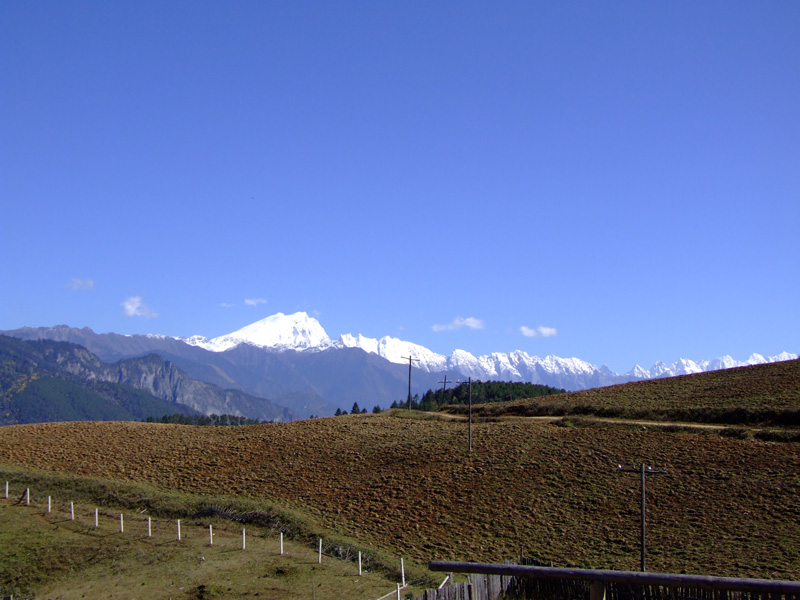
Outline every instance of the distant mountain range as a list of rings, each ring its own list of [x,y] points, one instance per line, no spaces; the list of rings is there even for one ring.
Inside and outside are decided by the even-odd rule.
[[[169,361],[154,354],[121,360],[112,364],[105,363],[84,347],[72,343],[49,340],[24,340],[0,335],[0,424],[10,424],[49,421],[92,420],[137,420],[175,414],[230,414],[262,420],[288,421],[297,417],[290,410],[237,390],[223,390],[214,385],[193,380]]]
[[[71,342],[83,346],[107,363],[154,353],[169,361],[194,380],[210,383],[223,389],[237,390],[286,408],[300,418],[316,415],[331,415],[338,408],[349,409],[354,402],[368,409],[376,405],[386,407],[394,400],[405,401],[408,391],[408,356],[418,359],[413,364],[412,393],[417,394],[440,387],[444,374],[454,379],[525,381],[570,390],[579,390],[658,377],[665,377],[798,358],[787,352],[767,358],[754,353],[747,361],[737,361],[728,356],[701,362],[681,359],[669,366],[659,362],[648,370],[637,366],[626,374],[615,373],[605,366],[598,367],[580,359],[549,356],[542,358],[518,351],[476,357],[464,350],[456,350],[449,356],[437,354],[422,346],[387,336],[379,339],[348,335],[331,340],[317,320],[303,312],[288,315],[278,313],[229,334],[212,339],[202,337],[176,338],[160,335],[140,335],[98,334],[87,328],[79,329],[62,325],[54,327],[22,328],[1,333],[23,339],[46,339]],[[199,406],[200,412],[218,412]],[[243,416],[262,418],[240,410]]]
[[[268,317],[232,333],[209,340],[199,335],[184,339],[187,343],[215,352],[223,352],[244,343],[274,351],[318,351],[334,348],[357,348],[398,364],[408,364],[409,355],[416,359],[413,367],[431,373],[455,372],[467,377],[484,380],[527,381],[575,390],[639,380],[680,375],[794,359],[797,355],[786,352],[767,358],[754,353],[745,361],[737,361],[729,356],[697,362],[687,359],[680,359],[669,366],[662,362],[657,363],[647,370],[638,365],[626,374],[615,373],[605,366],[598,367],[576,358],[560,358],[552,355],[542,359],[524,352],[496,353],[477,357],[463,350],[456,350],[449,356],[438,354],[422,346],[387,336],[380,339],[376,339],[346,334],[335,340],[330,339],[317,320],[302,312],[290,315],[278,314]]]

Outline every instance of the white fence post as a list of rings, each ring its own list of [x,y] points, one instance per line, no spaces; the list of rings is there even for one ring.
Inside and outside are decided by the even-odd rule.
[[[284,552],[283,537],[283,532],[280,532],[280,555],[282,556]]]
[[[30,503],[30,492],[29,488],[26,488],[26,505],[29,505]]]
[[[401,587],[399,583],[397,583],[396,594],[396,596],[397,600],[401,600],[401,594],[400,596]]]
[[[361,576],[362,574],[362,554],[360,550],[358,553],[358,575]]]
[[[51,511],[51,496],[48,496],[47,512],[50,513]]]
[[[148,517],[148,537],[152,537],[152,530],[151,521],[151,517]]]
[[[5,483],[5,499],[8,499],[9,493],[9,483],[7,480]]]
[[[181,531],[180,520],[177,520],[177,531],[178,541],[182,540],[181,539]]]
[[[95,528],[98,528],[98,508],[96,508],[95,511]]]
[[[404,567],[404,560],[401,556],[401,578],[402,586],[405,587],[406,585]]]
[[[120,513],[120,533],[124,533],[124,526],[123,515],[124,514]]]
[[[246,548],[246,532],[244,527],[242,530],[242,550],[245,550]]]
[[[322,564],[322,540],[320,537],[319,542],[318,559],[318,563],[321,564]]]
[[[71,520],[75,520],[74,509],[74,503],[72,500],[70,503]]]
[[[209,525],[209,545],[212,546],[213,546],[213,532],[212,525]]]

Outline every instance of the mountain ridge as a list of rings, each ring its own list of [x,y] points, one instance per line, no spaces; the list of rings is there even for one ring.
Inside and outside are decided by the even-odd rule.
[[[330,348],[359,348],[368,353],[375,354],[397,364],[405,364],[410,355],[416,359],[413,367],[428,372],[456,371],[476,379],[509,379],[513,381],[529,380],[533,383],[545,383],[542,379],[554,374],[568,374],[578,388],[586,388],[578,382],[582,379],[592,383],[591,387],[647,379],[703,372],[720,369],[796,359],[796,354],[784,352],[768,358],[754,352],[746,361],[737,361],[729,355],[709,360],[697,361],[681,358],[669,365],[660,361],[647,370],[637,364],[627,373],[616,373],[604,365],[600,367],[574,357],[566,358],[550,355],[543,358],[518,350],[507,353],[497,352],[477,357],[465,350],[457,349],[448,356],[436,353],[420,345],[388,336],[377,339],[360,335],[344,334],[334,340],[329,337],[317,319],[301,311],[288,315],[280,312],[255,322],[234,332],[209,340],[200,336],[176,339],[216,352],[223,351],[244,343],[276,351],[317,351]]]
[[[80,329],[62,325],[51,327],[25,327],[1,333],[24,339],[51,339],[81,344],[107,363],[154,353],[171,362],[193,379],[270,400],[292,410],[298,418],[333,415],[337,408],[347,410],[356,402],[367,409],[377,406],[385,408],[396,401],[405,402],[409,392],[409,355],[420,360],[412,363],[411,394],[421,396],[429,390],[441,388],[445,374],[449,381],[464,380],[527,382],[576,391],[648,379],[734,366],[791,359],[796,356],[787,352],[768,359],[760,355],[753,355],[745,363],[727,357],[697,362],[683,359],[670,365],[660,362],[647,371],[638,365],[622,376],[603,365],[599,367],[577,358],[563,358],[551,355],[541,358],[519,350],[476,357],[465,350],[454,350],[450,356],[439,355],[419,345],[387,336],[377,339],[348,334],[332,340],[316,319],[300,311],[292,315],[278,313],[231,333],[210,340],[200,336],[185,338],[153,334],[143,335],[99,334],[86,327]],[[264,418],[245,413],[250,418]]]
[[[2,397],[24,413],[26,407],[13,402],[18,392],[23,391],[29,382],[44,378],[68,381],[63,385],[59,384],[51,396],[55,401],[60,397],[69,403],[71,399],[82,403],[95,392],[109,403],[99,414],[118,419],[156,417],[177,412],[188,414],[229,414],[265,420],[287,421],[298,418],[293,412],[266,399],[247,394],[239,390],[224,390],[215,385],[192,379],[168,360],[153,353],[108,364],[85,347],[66,341],[44,340],[25,340],[8,336],[0,336],[0,363],[3,375],[0,391]],[[123,405],[119,411],[114,406],[116,397],[125,396],[125,392],[118,392],[114,386],[121,386],[150,395],[149,403],[134,394],[136,402],[152,407],[159,414],[143,414],[142,409],[132,412]],[[92,419],[92,406],[83,406],[78,411],[70,410],[66,412]],[[48,404],[48,394],[42,392],[36,396],[36,403]],[[90,399],[98,407],[99,399]],[[89,391],[81,391],[81,385]]]

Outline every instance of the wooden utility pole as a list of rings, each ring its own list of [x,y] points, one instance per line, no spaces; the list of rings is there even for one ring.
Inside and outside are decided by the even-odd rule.
[[[472,451],[472,386],[471,377],[468,377],[469,402],[468,425],[468,446],[470,454]],[[463,383],[463,381],[459,381],[456,383]]]
[[[469,391],[469,452],[472,453],[472,388],[471,377],[468,377]]]
[[[409,359],[409,365],[408,388],[408,401],[407,406],[410,411],[412,407],[411,382],[411,375],[412,361],[416,361],[419,362],[419,359],[413,358],[411,356],[407,357],[400,357],[403,359]]]
[[[445,396],[446,386],[448,382],[447,380],[447,376],[445,373],[443,381],[439,381],[438,383],[442,383],[443,385],[442,400],[442,404],[444,404],[445,398]]]
[[[662,470],[656,471],[642,463],[639,469],[626,469],[619,465],[618,470],[620,472],[639,473],[641,477],[641,538],[640,542],[641,552],[641,571],[646,572],[646,476],[656,474],[665,474],[668,472]]]

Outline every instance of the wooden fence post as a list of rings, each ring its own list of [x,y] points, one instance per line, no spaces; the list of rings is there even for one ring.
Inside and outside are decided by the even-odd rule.
[[[593,581],[590,585],[590,600],[605,600],[606,596],[606,587],[604,581]]]

